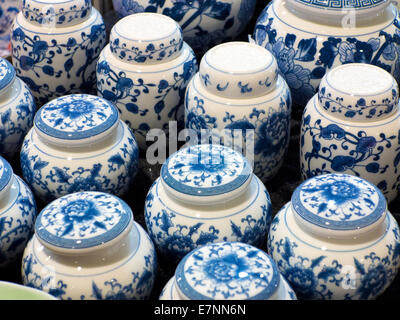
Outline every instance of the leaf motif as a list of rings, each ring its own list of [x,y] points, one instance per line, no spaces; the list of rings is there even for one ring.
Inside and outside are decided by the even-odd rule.
[[[231,222],[231,228],[234,235],[239,238],[243,236],[242,232],[241,231],[240,227],[238,227],[232,220]]]
[[[366,273],[363,265],[355,258],[354,257],[354,262],[357,270],[361,275],[365,275]]]
[[[311,269],[315,268],[315,267],[320,265],[321,261],[325,258],[327,257],[325,256],[322,256],[318,257],[314,259],[311,261],[311,265],[310,267]]]
[[[321,213],[325,211],[327,207],[327,203],[324,202],[320,204],[318,208],[318,213]]]
[[[92,281],[92,296],[96,298],[98,300],[102,300],[102,291],[99,289],[94,281]]]
[[[318,279],[323,279],[321,280],[327,281],[329,277],[333,277],[338,274],[340,273],[337,269],[330,267],[324,267],[321,272],[317,275]]]

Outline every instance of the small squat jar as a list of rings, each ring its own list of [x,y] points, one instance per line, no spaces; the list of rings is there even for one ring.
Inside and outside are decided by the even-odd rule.
[[[147,234],[139,224],[134,221],[132,212],[128,205],[122,200],[109,194],[98,192],[79,192],[59,198],[44,208],[38,217],[35,226],[35,233],[25,249],[22,261],[22,276],[23,284],[45,291],[59,299],[66,300],[144,299],[149,298],[154,282],[157,265],[154,247]]]
[[[115,104],[120,111],[121,117],[133,131],[141,149],[146,149],[146,134],[152,129],[168,130],[171,121],[178,121],[178,125],[183,127],[183,108],[185,91],[188,83],[197,70],[197,61],[192,49],[183,41],[181,28],[174,20],[164,15],[152,13],[141,13],[127,16],[116,23],[111,31],[110,42],[101,53],[97,66],[97,90],[99,95]]]
[[[22,5],[22,10],[17,16],[11,32],[12,54],[12,60],[17,73],[30,88],[39,107],[51,100],[64,95],[76,93],[85,93],[94,94],[96,90],[96,63],[100,53],[106,43],[106,30],[101,14],[94,8],[90,0],[23,0]]]
[[[299,299],[330,299],[341,300],[345,299],[360,300],[373,299],[382,294],[395,278],[400,265],[400,232],[398,224],[387,208],[386,200],[378,188],[364,179],[346,174],[328,174],[311,178],[300,185],[292,195],[291,202],[285,205],[273,220],[268,238],[268,251],[275,261],[280,271],[296,293]]]
[[[0,157],[0,221],[1,225],[0,232],[0,268],[8,267],[19,259],[28,241],[31,237],[34,229],[34,224],[37,212],[35,200],[32,192],[23,180],[14,174],[11,166],[4,158]]]
[[[174,275],[165,286],[159,298],[161,300],[296,300],[296,295],[281,274],[272,258],[263,251],[247,244],[236,242],[223,242],[203,246],[190,252],[179,264]]]
[[[38,197],[45,203],[67,194],[80,191],[98,191],[107,192],[119,196],[124,194],[129,188],[138,170],[138,147],[132,132],[124,122],[120,120],[117,108],[109,102],[99,97],[85,94],[76,94],[58,98],[44,105],[35,116],[34,125],[25,138],[20,156],[23,176]]]
[[[14,68],[7,60],[0,58],[0,140],[0,154],[9,160],[13,160],[14,156],[19,154],[22,144],[24,138],[33,125],[33,120],[36,110],[34,99],[27,85],[17,76]]]
[[[387,72],[375,66],[364,64],[347,64],[335,68],[326,74],[322,80],[318,93],[309,101],[303,114],[301,129],[301,137],[300,154],[301,172],[304,179],[317,175],[329,173],[345,173],[359,176],[373,183],[382,191],[389,202],[396,198],[400,181],[400,131],[399,89],[395,79]]]
[[[161,168],[161,175],[154,183],[148,193],[145,203],[145,220],[147,229],[159,252],[170,260],[177,262],[194,249],[208,243],[226,241],[237,241],[250,244],[259,247],[263,247],[265,236],[270,224],[272,207],[268,192],[263,184],[253,173],[250,163],[239,153],[229,148],[218,145],[196,145],[182,149],[170,156]]]

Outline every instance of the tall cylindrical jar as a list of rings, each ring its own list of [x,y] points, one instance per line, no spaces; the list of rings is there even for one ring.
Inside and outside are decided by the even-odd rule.
[[[101,300],[144,299],[149,298],[153,287],[157,265],[156,255],[153,244],[147,234],[139,224],[134,221],[132,211],[126,203],[118,198],[109,194],[98,192],[78,192],[59,198],[44,208],[37,218],[35,225],[35,233],[25,249],[22,259],[22,280],[25,285],[39,289],[63,300]]]
[[[36,110],[34,99],[27,85],[17,76],[14,67],[6,60],[0,57],[0,154],[10,161],[14,160],[14,157],[19,154],[24,137],[33,125],[33,120]]]
[[[375,184],[384,194],[389,202],[397,197],[400,180],[400,124],[399,93],[398,86],[395,80],[389,73],[378,67],[366,64],[347,64],[335,68],[325,75],[321,82],[319,92],[310,101],[304,111],[301,128],[301,137],[300,154],[301,172],[304,179],[327,173],[345,173],[359,176]]]
[[[299,118],[308,101],[317,92],[320,81],[327,71],[342,64],[353,63],[366,63],[378,66],[386,70],[400,80],[400,25],[397,8],[389,0],[349,2],[341,0],[337,1],[279,0],[270,2],[259,17],[254,30],[254,39],[256,43],[270,50],[276,57],[279,68],[289,85],[295,106],[294,110]]]
[[[24,178],[31,187],[37,197],[45,203],[65,195],[80,191],[101,191],[121,196],[128,190],[138,170],[138,147],[133,134],[126,124],[120,119],[117,108],[110,102],[100,97],[86,94],[74,94],[58,98],[46,104],[36,113],[33,127],[28,133],[24,140],[20,156],[20,161]]]
[[[154,182],[147,195],[145,205],[145,221],[149,233],[161,255],[170,261],[177,262],[192,250],[209,243],[225,241],[237,241],[260,247],[265,245],[265,238],[272,216],[272,207],[269,193],[261,181],[253,174],[250,162],[239,153],[230,148],[219,145],[203,144],[184,148],[170,156],[161,168],[161,176]]]
[[[116,23],[111,32],[109,44],[105,47],[100,56],[97,67],[97,88],[98,94],[116,105],[120,111],[121,117],[130,127],[133,131],[141,149],[146,149],[146,135],[150,129],[160,129],[168,131],[169,121],[178,121],[183,127],[183,104],[186,87],[190,80],[197,70],[197,62],[192,49],[183,41],[181,28],[174,20],[164,15],[152,13],[141,13],[127,16]]]
[[[0,268],[8,267],[17,262],[24,250],[34,231],[34,225],[37,213],[36,203],[32,191],[21,178],[14,174],[11,165],[5,159],[0,156]]]
[[[29,86],[39,106],[55,98],[72,93],[95,93],[96,79],[95,69],[97,60],[106,40],[106,32],[104,23],[100,14],[92,5],[90,0],[68,0],[64,1],[50,0],[39,1],[35,0],[24,0],[21,12],[17,16],[11,33],[12,47],[12,60],[18,76]]]
[[[254,172],[264,183],[272,178],[278,171],[282,164],[289,144],[291,111],[291,94],[285,80],[278,73],[276,60],[269,51],[257,45],[244,42],[229,42],[210,49],[204,56],[200,64],[200,70],[191,81],[186,92],[185,107],[185,127],[198,133],[203,143],[207,143],[208,135],[223,139],[228,144],[234,144],[239,147],[235,142],[246,146],[246,156],[254,155]]]

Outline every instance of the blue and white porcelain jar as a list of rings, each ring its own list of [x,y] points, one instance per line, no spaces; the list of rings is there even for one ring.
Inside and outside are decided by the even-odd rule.
[[[362,1],[353,2],[343,1],[273,0],[264,10],[259,17],[254,30],[254,38],[256,43],[270,50],[277,59],[279,68],[291,89],[293,100],[296,106],[295,110],[300,115],[308,101],[317,92],[319,84],[326,72],[333,68],[342,64],[353,63],[366,63],[378,66],[386,70],[400,80],[400,25],[397,9],[390,0]]]
[[[243,31],[250,21],[253,15],[256,4],[256,0],[209,0],[205,1],[179,0],[165,0],[161,1],[145,0],[113,0],[114,7],[120,16],[124,16],[135,13],[144,12],[154,12],[161,13],[170,17],[179,23],[183,31],[184,38],[196,52],[204,52],[209,48],[219,43],[231,40],[238,36]]]
[[[147,234],[139,224],[134,221],[132,211],[125,202],[118,198],[109,194],[98,192],[79,192],[62,197],[52,202],[42,210],[37,219],[35,226],[35,233],[25,249],[22,261],[22,280],[25,285],[39,289],[63,300],[71,299],[75,300],[146,299],[150,296],[154,283],[157,264],[154,246]]]
[[[247,159],[237,152],[227,147],[219,145],[196,145],[182,149],[170,156],[161,168],[161,175],[153,184],[148,193],[145,203],[145,220],[147,229],[159,252],[171,261],[178,261],[194,249],[209,243],[227,241],[237,241],[250,244],[259,247],[263,246],[272,216],[272,207],[268,191],[262,183],[252,172],[251,166]]]
[[[281,274],[272,258],[263,251],[250,245],[238,242],[223,242],[203,246],[188,253],[179,264],[174,275],[165,286],[160,296],[160,300],[296,300],[296,295]]]
[[[33,125],[33,120],[36,110],[34,99],[27,85],[17,76],[14,67],[6,60],[0,57],[0,145],[0,155],[11,160],[14,156],[19,154],[23,140],[25,136]]]
[[[128,190],[138,170],[138,147],[132,132],[124,122],[120,120],[118,110],[114,105],[100,97],[83,94],[75,94],[58,98],[44,105],[36,114],[34,121],[34,126],[25,137],[20,157],[23,176],[37,196],[45,203],[64,195],[80,191],[101,191],[121,196]]]
[[[371,182],[380,188],[389,202],[396,198],[400,181],[400,131],[399,89],[396,81],[389,73],[378,67],[367,64],[346,64],[333,69],[325,75],[321,82],[319,92],[310,101],[304,110],[301,128],[300,154],[301,174],[304,179],[317,175],[329,173],[345,173],[359,176]]]
[[[208,143],[208,134],[222,138],[226,142],[244,140],[242,144],[250,147],[254,157],[254,173],[265,183],[277,173],[283,163],[284,157],[289,145],[291,112],[291,96],[290,91],[284,79],[278,73],[276,60],[271,53],[257,45],[244,42],[229,42],[210,49],[202,58],[199,71],[191,81],[186,92],[185,107],[185,120],[186,128],[196,131],[200,136],[202,143]]]
[[[8,267],[19,259],[34,231],[34,224],[36,217],[36,204],[33,194],[29,188],[21,178],[14,174],[11,166],[4,158],[0,157],[0,268]]]
[[[17,16],[12,31],[12,58],[13,64],[22,80],[28,84],[39,106],[55,98],[72,93],[88,93],[92,94],[96,92],[96,65],[100,52],[106,43],[106,32],[104,23],[100,14],[92,5],[90,0],[68,0],[64,1],[54,0],[24,0],[22,10]]]
[[[279,270],[293,288],[299,299],[350,299],[357,300],[373,299],[382,294],[395,278],[400,265],[400,231],[397,222],[387,209],[387,203],[382,193],[376,186],[361,178],[344,174],[328,174],[311,178],[300,185],[292,195],[291,202],[285,205],[273,220],[268,238],[268,251],[276,262]]]
[[[0,0],[0,39],[3,39],[5,37],[9,39],[9,31],[12,25],[14,19],[20,10],[20,0]]]
[[[101,53],[97,68],[97,86],[98,94],[116,105],[121,113],[121,117],[130,127],[133,131],[140,147],[146,150],[146,135],[150,129],[161,129],[167,132],[170,121],[179,121],[183,127],[183,108],[185,91],[188,83],[197,70],[197,62],[192,49],[183,41],[180,27],[174,20],[164,15],[152,13],[142,13],[128,16],[116,23],[111,32],[110,42]]]

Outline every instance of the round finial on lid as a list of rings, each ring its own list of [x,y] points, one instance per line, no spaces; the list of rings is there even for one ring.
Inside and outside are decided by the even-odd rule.
[[[245,42],[230,42],[213,47],[207,52],[201,60],[199,73],[201,82],[206,90],[216,95],[228,98],[250,98],[265,95],[272,91],[275,87],[278,74],[278,69],[276,60],[268,50],[258,45]]]
[[[201,204],[220,203],[234,198],[241,194],[247,187],[251,181],[252,174],[252,167],[246,158],[238,152],[225,146],[209,144],[197,145],[182,149],[171,155],[163,165],[161,169],[161,180],[164,187],[177,198],[181,200]]]
[[[108,137],[110,133],[116,129],[119,123],[119,113],[117,109],[113,104],[102,98],[95,96],[84,94],[71,94],[73,95],[64,96],[53,100],[41,107],[36,114],[34,120],[34,128],[39,137],[50,143],[61,145],[69,147],[89,145],[100,141]]]
[[[89,18],[92,7],[91,0],[23,0],[22,13],[26,20],[34,24],[48,27],[57,28],[71,26],[81,23]]]
[[[118,21],[111,30],[110,39],[110,51],[120,60],[128,63],[139,64],[153,64],[162,63],[176,58],[180,54],[183,44],[182,31],[178,23],[171,18],[162,14],[150,13],[136,13],[128,16]]]
[[[100,192],[79,192],[64,196],[55,200],[45,207],[38,216],[35,225],[35,232],[40,242],[45,246],[55,251],[59,252],[72,253],[97,250],[111,243],[123,233],[132,225],[133,217],[132,211],[124,201],[112,195]]]
[[[6,59],[2,58],[0,58],[0,95],[5,92],[6,92],[10,85],[13,81],[15,79],[16,73],[15,69],[13,67]]]
[[[261,250],[247,244],[236,242],[224,242],[206,245],[194,250],[182,259],[178,266],[175,273],[175,279],[178,292],[183,299],[200,300],[266,300],[271,299],[278,290],[280,283],[280,275],[275,263],[270,256]]]
[[[383,194],[378,188],[369,182],[361,178],[346,174],[327,174],[308,179],[299,186],[292,195],[291,203],[295,218],[298,223],[306,229],[319,235],[335,238],[353,238],[369,232],[376,227],[385,219],[387,212],[387,203]]]
[[[319,87],[318,97],[319,105],[332,115],[343,120],[360,122],[365,121],[382,119],[389,116],[398,110],[399,98],[399,89],[396,81],[390,73],[378,67],[368,64],[352,63],[339,66],[328,72],[323,78]]]

